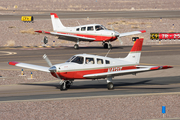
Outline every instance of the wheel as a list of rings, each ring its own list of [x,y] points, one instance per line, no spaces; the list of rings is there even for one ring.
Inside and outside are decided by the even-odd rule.
[[[71,82],[67,81],[66,84],[66,88],[69,89],[71,85]]]
[[[106,42],[103,46],[104,48],[108,48],[108,44]]]
[[[134,42],[138,39],[140,38],[138,37],[132,37],[132,41]]]
[[[108,49],[112,49],[112,45],[110,43],[108,46]]]
[[[66,84],[65,86],[64,84],[66,83],[62,83],[60,86],[60,90],[63,91],[63,90],[67,90]]]
[[[79,49],[79,45],[77,44],[75,44],[74,47],[74,49]]]
[[[109,82],[107,85],[108,90],[113,90],[114,88],[114,86],[112,82]]]

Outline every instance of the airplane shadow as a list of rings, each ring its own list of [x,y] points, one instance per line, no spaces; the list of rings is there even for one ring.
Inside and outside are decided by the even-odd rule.
[[[101,46],[91,46],[83,47],[85,46],[80,46],[79,49],[85,49],[83,50],[90,49],[100,49],[109,50],[107,49],[106,49]],[[125,47],[119,46],[113,46],[112,49],[123,49]],[[66,48],[64,49],[70,49],[74,50],[74,47],[70,47],[62,46]],[[131,47],[132,47],[132,46],[131,45]]]
[[[169,77],[153,78],[147,79],[143,78],[131,79],[120,79],[123,81],[119,81],[119,79],[114,79],[113,81],[115,89],[172,89],[170,88],[164,88],[157,86],[157,87],[153,85],[167,85],[171,84],[175,82],[176,84],[179,80],[180,76],[176,76],[174,77]],[[77,81],[79,82],[74,82],[74,84],[69,88],[72,89],[91,89],[89,88],[98,89],[107,89],[107,85],[106,81],[102,82],[84,81]],[[42,84],[34,83],[18,83],[21,85],[26,85],[43,86],[48,86],[55,87],[55,89],[59,89],[60,88],[59,83],[48,83]],[[171,79],[175,79],[175,81],[169,82],[169,80],[173,80]],[[152,86],[152,87],[150,86],[151,84]],[[132,82],[133,81],[135,82]],[[149,87],[146,87],[147,86]]]

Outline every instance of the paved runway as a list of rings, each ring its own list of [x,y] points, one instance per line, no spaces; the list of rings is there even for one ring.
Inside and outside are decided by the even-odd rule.
[[[174,68],[166,70],[162,70],[156,71],[137,74],[137,76],[130,75],[124,76],[115,77],[113,81],[115,86],[115,90],[109,91],[106,87],[106,80],[94,81],[89,80],[85,81],[78,81],[80,80],[75,81],[73,85],[69,90],[65,91],[59,91],[59,82],[56,78],[54,81],[35,83],[27,83],[15,85],[0,85],[0,101],[23,100],[29,100],[36,99],[34,100],[43,99],[65,98],[74,97],[81,97],[96,96],[119,95],[137,94],[152,93],[159,93],[180,92],[180,73],[178,72],[180,69],[180,45],[159,45],[157,46],[143,46],[141,61],[141,65],[172,65]],[[69,47],[64,47],[41,49],[32,49],[30,50],[26,48],[10,49],[0,48],[0,56],[0,62],[1,70],[6,69],[21,69],[13,66],[6,65],[8,61],[14,61],[30,63],[48,66],[44,60],[43,61],[42,56],[45,52],[48,55],[53,64],[64,62],[74,54],[85,53],[103,55],[107,54],[107,50],[102,48],[101,46],[92,47],[83,47],[78,50],[74,50],[73,48]],[[111,57],[125,57],[131,49],[131,46],[126,46],[118,47],[115,46],[111,51],[108,56]],[[12,52],[17,54],[10,55],[5,53],[5,51],[10,53]]]
[[[180,18],[180,11],[178,10],[173,11],[163,10],[159,10],[141,11],[65,11],[67,12],[61,11],[25,11],[20,11],[19,9],[19,11],[12,13],[9,16],[8,14],[0,15],[0,21],[5,20],[20,20],[22,15],[30,15],[34,16],[35,21],[36,20],[43,19],[50,19],[50,13],[53,12],[57,13],[57,14],[61,19],[72,18],[88,18],[86,17],[93,18],[119,18],[117,17],[124,18]],[[38,14],[33,14],[33,12],[38,12]],[[0,12],[3,12],[5,10],[0,10]],[[11,12],[10,10],[9,12]]]

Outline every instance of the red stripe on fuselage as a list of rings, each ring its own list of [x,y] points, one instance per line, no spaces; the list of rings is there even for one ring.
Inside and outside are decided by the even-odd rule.
[[[112,69],[111,67],[109,68],[101,69],[87,70],[77,71],[63,72],[57,72],[58,76],[60,76],[60,78],[65,80],[74,79],[88,79],[83,77],[83,76],[88,74],[92,74],[103,73],[108,72],[109,69]],[[137,69],[136,66],[129,66],[125,67],[120,68],[122,69],[115,69],[113,68],[117,68],[115,67],[112,68],[115,70],[110,72],[112,72],[123,70]],[[51,73],[53,76],[57,78],[56,74],[55,73]]]
[[[73,35],[83,37],[92,38],[97,39],[93,41],[113,41],[117,39],[117,37],[113,36],[107,36],[93,35],[84,34],[72,33],[68,33],[60,32],[56,32],[58,33],[66,35]]]

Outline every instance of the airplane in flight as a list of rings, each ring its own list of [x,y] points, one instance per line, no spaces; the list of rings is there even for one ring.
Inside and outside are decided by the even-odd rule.
[[[138,39],[133,46],[127,57],[123,58],[112,58],[105,56],[100,56],[88,54],[78,54],[73,56],[64,63],[52,65],[52,64],[45,53],[43,57],[44,58],[50,67],[46,67],[37,65],[30,64],[11,61],[9,64],[10,65],[32,69],[41,71],[45,72],[49,72],[55,77],[59,79],[60,79],[60,90],[67,90],[71,85],[75,79],[95,79],[93,80],[99,79],[103,79],[107,78],[107,86],[108,90],[110,90],[114,89],[114,86],[112,80],[115,76],[127,75],[130,74],[135,75],[138,73],[142,72],[146,72],[156,70],[172,68],[172,66],[143,66],[139,65],[143,40],[144,39]]]
[[[64,26],[59,18],[56,13],[50,13],[51,17],[52,24],[53,28],[53,32],[43,31],[41,30],[37,31],[34,32],[38,33],[43,33],[52,35],[57,36],[58,36],[58,39],[61,39],[75,42],[74,49],[79,49],[79,43],[80,41],[91,42],[102,42],[103,47],[111,49],[112,47],[113,46],[109,43],[116,40],[118,38],[121,43],[121,41],[120,37],[132,35],[147,32],[144,30],[137,31],[122,33],[120,33],[114,30],[109,30],[102,25],[98,24],[92,24],[84,25],[73,27],[66,27]]]

